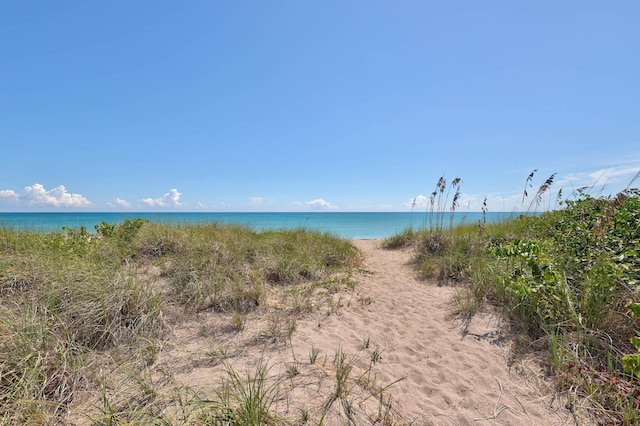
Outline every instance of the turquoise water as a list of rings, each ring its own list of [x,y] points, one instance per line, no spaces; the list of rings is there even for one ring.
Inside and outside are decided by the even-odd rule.
[[[402,231],[412,226],[415,230],[429,224],[429,217],[426,213],[390,212],[378,213],[372,212],[360,213],[218,213],[110,213],[0,213],[0,227],[9,227],[21,230],[44,231],[42,232],[61,231],[63,226],[78,229],[82,226],[93,232],[95,225],[104,221],[110,224],[120,223],[126,219],[143,218],[153,221],[172,224],[203,223],[238,224],[247,226],[257,231],[263,230],[305,228],[334,234],[344,238],[357,239],[386,238]],[[465,223],[476,223],[482,219],[482,213],[454,213],[454,224]],[[501,221],[516,216],[516,213],[494,213],[487,213],[487,222]],[[445,213],[444,226],[449,226],[450,214]]]

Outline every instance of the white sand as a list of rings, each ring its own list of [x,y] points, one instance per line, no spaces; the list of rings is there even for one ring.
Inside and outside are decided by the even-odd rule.
[[[279,378],[272,410],[294,422],[308,414],[310,424],[316,424],[324,416],[324,425],[359,424],[469,425],[550,425],[573,424],[573,419],[533,361],[509,363],[509,341],[501,334],[499,322],[487,315],[477,317],[466,327],[451,317],[454,289],[419,280],[408,262],[411,254],[405,250],[381,250],[376,240],[362,240],[353,242],[366,255],[362,271],[353,278],[358,283],[353,291],[342,291],[332,295],[331,302],[317,308],[297,319],[295,332],[278,340],[263,337],[276,329],[287,330],[286,316],[248,316],[242,332],[208,333],[223,322],[230,328],[230,320],[203,314],[195,321],[177,328],[156,365],[158,370],[171,370],[174,383],[206,391],[218,385],[225,375],[223,362],[215,360],[215,354],[224,353],[229,364],[240,374],[252,373],[260,359],[268,360],[270,379]],[[329,404],[336,390],[336,368],[333,361],[337,350],[343,351],[354,364],[340,398]],[[316,363],[309,362],[312,348],[320,351]],[[379,390],[400,379],[382,393],[382,400]],[[381,355],[375,364],[371,360],[377,354]]]

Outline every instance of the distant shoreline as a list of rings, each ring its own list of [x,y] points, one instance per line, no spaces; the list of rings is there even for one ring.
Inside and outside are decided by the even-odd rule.
[[[76,229],[84,227],[91,233],[95,225],[105,222],[113,224],[122,222],[127,219],[141,218],[155,222],[180,225],[189,224],[216,223],[222,225],[234,225],[245,226],[258,231],[301,228],[334,234],[342,238],[359,239],[376,239],[389,237],[410,228],[418,230],[430,226],[436,219],[436,213],[415,212],[313,212],[239,212],[235,213],[223,212],[89,212],[0,212],[0,226],[21,230],[50,232],[59,231],[64,227]],[[484,215],[479,212],[456,212],[451,218],[451,213],[445,212],[444,217],[439,219],[446,225],[472,224],[485,219],[489,222],[499,222],[516,217],[522,213],[505,213],[491,212]]]

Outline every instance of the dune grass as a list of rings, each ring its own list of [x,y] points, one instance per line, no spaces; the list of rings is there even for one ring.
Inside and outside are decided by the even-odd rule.
[[[409,230],[386,240],[383,245],[388,248],[413,246],[415,267],[427,278],[458,286],[458,313],[466,317],[490,306],[508,320],[520,351],[542,351],[555,377],[558,389],[568,394],[572,409],[586,411],[603,424],[621,424],[632,425],[640,423],[640,356],[638,352],[640,320],[631,312],[640,300],[640,193],[629,188],[613,197],[592,197],[584,192],[563,203],[562,209],[533,215],[522,215],[503,223],[442,227],[442,207],[434,209],[441,224],[417,231]],[[553,181],[553,175],[541,185],[529,207],[535,208]]]
[[[205,311],[232,313],[241,321],[244,315],[263,306],[267,294],[275,288],[294,288],[299,284],[328,281],[358,265],[359,253],[349,242],[330,235],[302,230],[256,232],[247,228],[214,224],[188,225],[162,225],[137,219],[114,225],[105,223],[96,226],[96,233],[65,228],[63,233],[36,233],[0,228],[0,416],[3,424],[55,424],[64,421],[70,407],[80,404],[78,393],[93,388],[103,402],[92,406],[92,414],[79,414],[83,421],[91,424],[162,423],[190,419],[196,410],[204,420],[220,415],[220,403],[214,409],[205,404],[194,404],[199,396],[174,394],[168,401],[159,397],[154,386],[158,379],[144,376],[145,368],[154,362],[169,322],[181,321],[184,314]],[[235,394],[219,393],[226,411],[238,408]],[[232,389],[241,390],[237,375],[230,374]],[[166,406],[173,406],[175,415],[171,421],[164,415]]]

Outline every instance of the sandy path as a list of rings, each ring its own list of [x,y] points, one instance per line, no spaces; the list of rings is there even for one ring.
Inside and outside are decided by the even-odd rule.
[[[353,242],[365,255],[363,270],[354,277],[357,283],[355,290],[334,293],[329,307],[323,306],[297,319],[295,332],[285,342],[261,339],[268,324],[262,319],[248,318],[244,330],[228,337],[216,336],[215,344],[232,354],[226,361],[241,374],[255,368],[259,359],[268,360],[270,377],[278,378],[277,397],[272,409],[296,424],[304,424],[300,419],[308,418],[308,424],[316,424],[322,418],[325,425],[358,424],[471,425],[551,425],[574,424],[574,420],[542,379],[539,371],[532,362],[509,365],[509,349],[496,321],[488,316],[478,316],[465,328],[451,317],[454,289],[419,280],[408,262],[411,254],[406,250],[382,250],[374,239]],[[177,332],[176,337],[164,355],[165,365],[174,371],[176,380],[194,387],[215,385],[224,375],[221,364],[207,362],[203,357],[202,325],[208,321],[202,317],[198,323]],[[336,354],[341,350],[353,366],[343,394],[331,402],[336,392]],[[312,363],[310,353],[318,351],[318,358]]]
[[[371,272],[359,276],[355,300],[342,307],[339,314],[328,316],[317,323],[308,319],[301,323],[291,342],[298,352],[312,343],[323,352],[330,352],[337,346],[366,362],[377,348],[382,351],[380,360],[373,368],[381,386],[404,377],[387,391],[394,398],[394,406],[402,421],[419,425],[460,425],[481,424],[520,425],[524,424],[543,425],[570,424],[570,419],[560,403],[548,392],[542,392],[544,384],[534,379],[530,366],[508,366],[509,351],[500,335],[498,324],[487,316],[474,319],[465,332],[461,324],[455,324],[451,317],[453,289],[418,280],[415,273],[408,264],[410,253],[405,250],[381,250],[375,240],[363,240],[353,242],[365,254],[364,269]],[[369,339],[369,348],[364,348],[363,341]],[[340,423],[339,417],[333,421]]]
[[[531,424],[540,425],[569,423],[568,413],[556,408],[561,404],[549,395],[541,394],[539,383],[534,387],[531,381],[508,366],[509,349],[501,345],[498,324],[489,317],[477,318],[470,324],[465,335],[462,325],[454,323],[450,315],[453,289],[418,280],[408,263],[410,254],[405,250],[383,250],[378,248],[378,241],[354,241],[354,244],[366,254],[364,268],[374,273],[361,278],[357,291],[371,298],[372,303],[364,308],[345,309],[342,315],[327,319],[319,332],[328,341],[339,341],[347,348],[352,341],[361,341],[363,335],[370,335],[373,341],[384,347],[383,357],[378,366],[381,382],[389,382],[399,377],[407,378],[391,388],[405,419],[414,421],[418,424],[451,425],[480,424]]]

